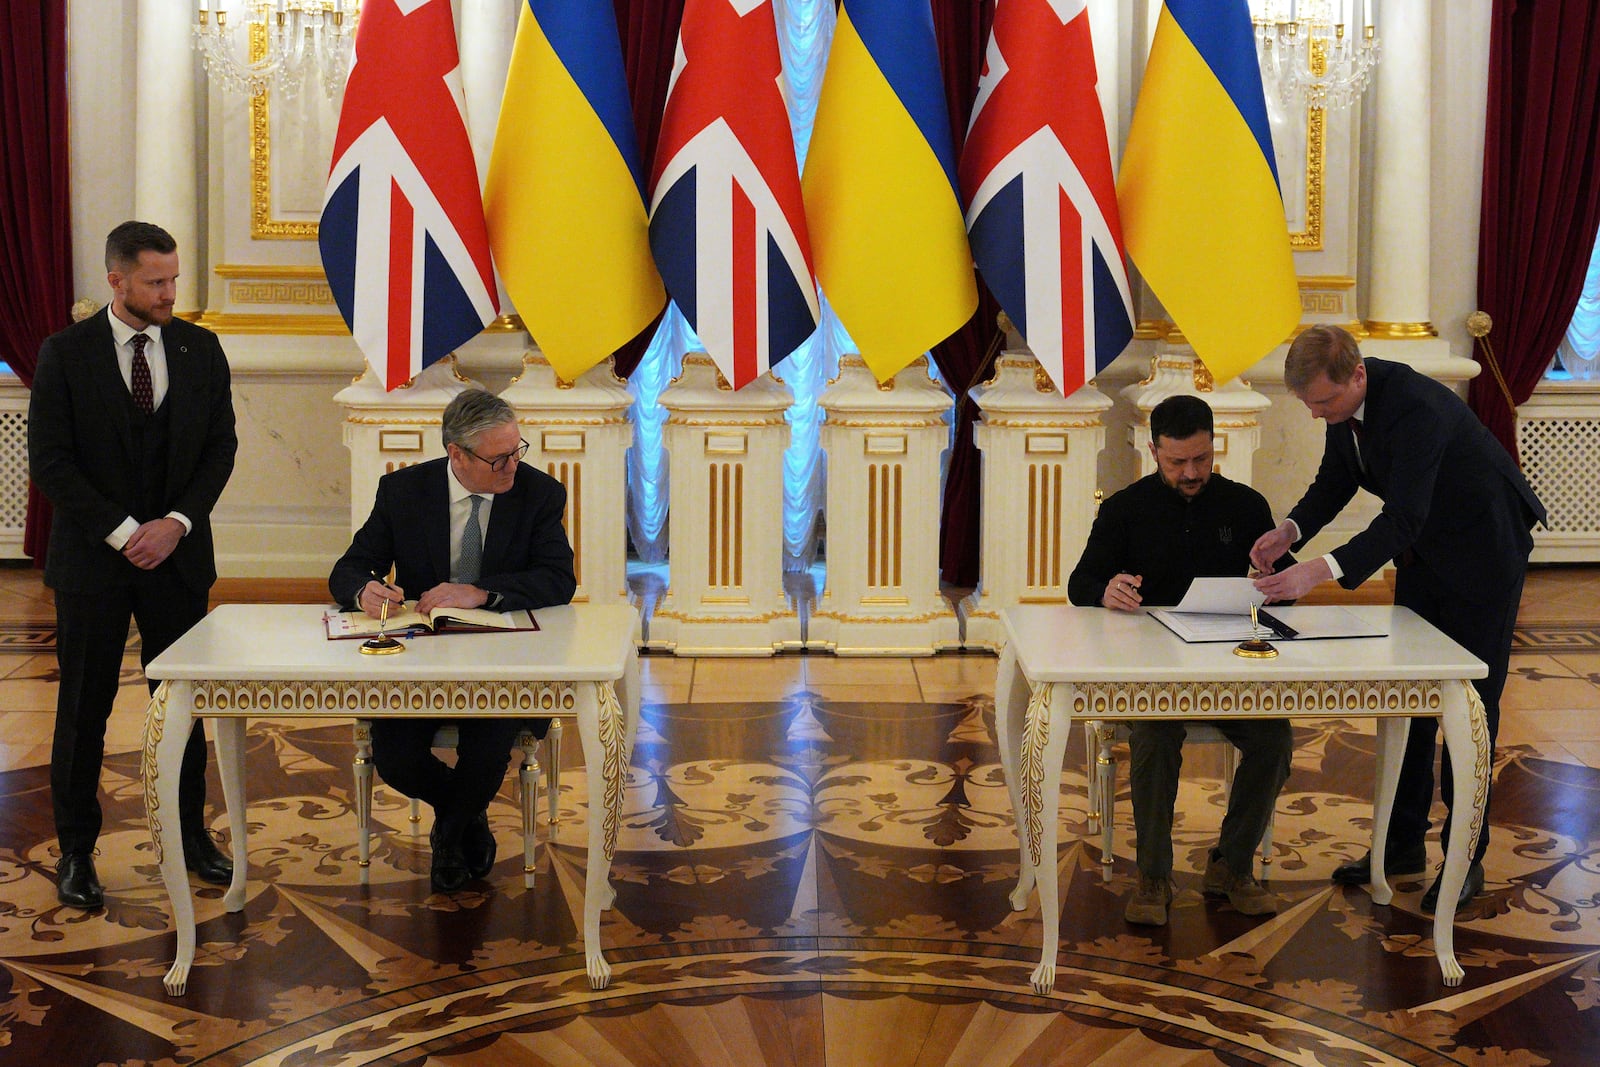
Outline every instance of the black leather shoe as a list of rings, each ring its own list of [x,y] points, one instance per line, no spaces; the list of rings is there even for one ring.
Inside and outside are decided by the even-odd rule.
[[[442,830],[437,818],[430,834],[430,844],[432,851],[430,880],[433,891],[446,894],[455,892],[464,887],[470,876],[460,845],[460,835]]]
[[[1387,878],[1425,873],[1427,866],[1426,846],[1420,843],[1414,846],[1397,849],[1389,848],[1386,852],[1385,872]],[[1344,885],[1363,885],[1371,883],[1371,856],[1370,852],[1360,860],[1336,867],[1331,876],[1332,883]]]
[[[1483,890],[1485,877],[1481,862],[1474,862],[1470,866],[1458,897],[1457,909],[1464,907]],[[1439,876],[1421,898],[1420,907],[1424,913],[1433,914],[1437,908],[1443,875],[1442,870]]]
[[[100,909],[104,904],[103,889],[98,879],[90,853],[64,853],[58,864],[58,899],[62,904],[86,910]]]
[[[233,875],[233,864],[220,850],[209,832],[203,831],[183,834],[183,845],[186,868],[203,881],[211,884],[225,886],[231,883]]]
[[[483,879],[492,871],[497,855],[497,843],[489,826],[486,812],[480,812],[469,821],[462,834],[461,849],[469,875],[473,879]]]

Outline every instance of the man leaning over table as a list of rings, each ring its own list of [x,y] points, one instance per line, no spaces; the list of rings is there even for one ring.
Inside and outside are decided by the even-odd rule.
[[[1414,611],[1489,666],[1488,677],[1472,682],[1483,701],[1492,752],[1499,725],[1499,698],[1507,675],[1511,642],[1536,521],[1545,521],[1545,510],[1510,455],[1452,390],[1401,363],[1363,358],[1352,335],[1337,326],[1308,328],[1290,347],[1285,364],[1284,383],[1326,427],[1324,456],[1311,486],[1281,525],[1262,536],[1251,553],[1258,564],[1317,534],[1363,487],[1382,501],[1382,509],[1366,528],[1330,553],[1257,579],[1258,588],[1275,600],[1296,598],[1329,577],[1353,589],[1392,559],[1396,563],[1395,602]],[[1426,870],[1425,836],[1430,822],[1438,720],[1418,717],[1410,725],[1385,851],[1386,875],[1416,874]],[[1485,819],[1458,902],[1458,908],[1482,890],[1489,828]],[[1334,870],[1334,882],[1357,885],[1370,881],[1370,855]],[[1443,756],[1441,786],[1447,805],[1453,795],[1449,754]],[[1436,910],[1441,874],[1419,902],[1424,912]]]
[[[423,613],[443,606],[515,611],[569,603],[576,589],[572,550],[562,524],[567,494],[559,481],[521,462],[528,449],[510,404],[485,390],[470,389],[453,398],[442,414],[442,435],[447,457],[399,469],[380,479],[372,512],[330,574],[329,589],[337,602],[378,618],[386,601],[393,611],[410,595]],[[510,718],[452,720],[458,728],[457,760],[454,769],[432,753],[432,738],[445,719],[377,719],[373,723],[373,759],[384,782],[434,808],[430,880],[434,891],[450,893],[487,874],[494,864],[497,846],[487,821],[487,808],[504,779],[520,723]],[[541,737],[548,719],[535,725]],[[393,566],[394,582],[384,580]]]
[[[1248,573],[1250,547],[1273,525],[1270,507],[1261,493],[1214,472],[1213,415],[1207,403],[1195,396],[1172,396],[1160,402],[1150,414],[1151,450],[1158,470],[1106,499],[1095,518],[1083,555],[1069,578],[1068,595],[1073,604],[1133,613],[1144,606],[1170,606],[1179,602],[1195,577],[1242,577]],[[1290,772],[1292,729],[1284,718],[1211,722],[1241,753],[1217,846],[1210,850],[1202,888],[1208,897],[1226,897],[1237,911],[1249,915],[1275,914],[1278,901],[1254,877],[1255,851],[1272,818],[1275,802]],[[1130,783],[1135,821],[1139,886],[1124,909],[1127,922],[1164,926],[1173,895],[1171,834],[1186,728],[1180,720],[1129,723]]]

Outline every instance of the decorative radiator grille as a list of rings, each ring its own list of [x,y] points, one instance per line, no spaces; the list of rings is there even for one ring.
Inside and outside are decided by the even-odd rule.
[[[1550,532],[1556,534],[1600,533],[1600,480],[1595,476],[1600,467],[1600,417],[1524,417],[1518,418],[1518,444],[1525,474],[1548,511]]]
[[[27,453],[27,396],[24,392],[16,405],[8,403],[0,409],[0,558],[25,559],[22,547],[25,523],[29,480]]]

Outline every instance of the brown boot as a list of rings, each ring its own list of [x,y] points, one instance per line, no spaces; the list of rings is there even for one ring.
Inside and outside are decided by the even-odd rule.
[[[1276,914],[1278,909],[1276,898],[1260,884],[1250,872],[1234,873],[1225,859],[1214,852],[1209,859],[1203,882],[1203,893],[1209,897],[1226,896],[1233,908],[1242,914],[1253,916]]]
[[[1141,875],[1138,889],[1130,899],[1125,910],[1125,920],[1132,924],[1152,926],[1165,926],[1168,920],[1168,910],[1173,894],[1170,878],[1166,876],[1156,877]]]

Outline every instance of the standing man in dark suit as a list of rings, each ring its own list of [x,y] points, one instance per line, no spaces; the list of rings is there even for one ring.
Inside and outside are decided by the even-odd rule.
[[[64,904],[89,910],[103,905],[103,892],[91,856],[103,821],[98,796],[105,728],[116,695],[130,619],[137,622],[145,665],[206,614],[208,591],[216,578],[210,513],[230,477],[237,449],[228,364],[215,334],[172,316],[179,264],[174,238],[154,224],[130,221],[113,228],[106,241],[106,266],[113,297],[108,308],[48,338],[42,346],[31,394],[28,434],[31,477],[55,509],[43,581],[55,592],[60,680],[51,765],[52,804],[59,842],[58,897]],[[179,817],[187,866],[206,882],[228,884],[233,867],[213,843],[204,825],[206,741],[198,720],[183,757]]]
[[[560,481],[519,462],[528,450],[511,405],[484,390],[471,389],[456,396],[442,412],[442,434],[447,456],[394,471],[380,479],[373,511],[330,574],[329,589],[337,602],[378,618],[386,602],[396,608],[411,590],[422,613],[444,606],[511,611],[569,603],[576,589],[572,550],[562,524],[567,494]],[[492,869],[497,848],[485,812],[502,783],[520,724],[508,717],[458,721],[457,763],[453,769],[431,753],[432,738],[444,719],[376,719],[373,725],[373,752],[378,771],[387,784],[433,807],[431,881],[434,891],[450,893]],[[383,580],[393,566],[395,583]]]
[[[1284,522],[1255,543],[1251,560],[1265,572],[1284,549],[1314,536],[1363,488],[1382,499],[1382,510],[1367,528],[1330,553],[1258,579],[1256,586],[1275,600],[1296,598],[1330,577],[1354,589],[1391,559],[1397,566],[1395,598],[1489,665],[1488,677],[1473,682],[1484,704],[1492,751],[1499,724],[1499,700],[1507,673],[1512,635],[1532,541],[1530,529],[1546,512],[1508,453],[1452,390],[1400,363],[1362,358],[1353,336],[1336,326],[1315,326],[1294,341],[1285,362],[1285,384],[1326,427],[1325,452],[1315,480]],[[1386,874],[1424,872],[1438,723],[1431,717],[1412,719],[1385,854]],[[1459,900],[1463,905],[1482,889],[1489,828],[1486,819]],[[1334,882],[1359,885],[1370,880],[1370,856],[1335,869]],[[1448,804],[1453,794],[1449,754],[1442,763],[1442,792]],[[1439,879],[1421,900],[1424,912],[1436,908]]]

